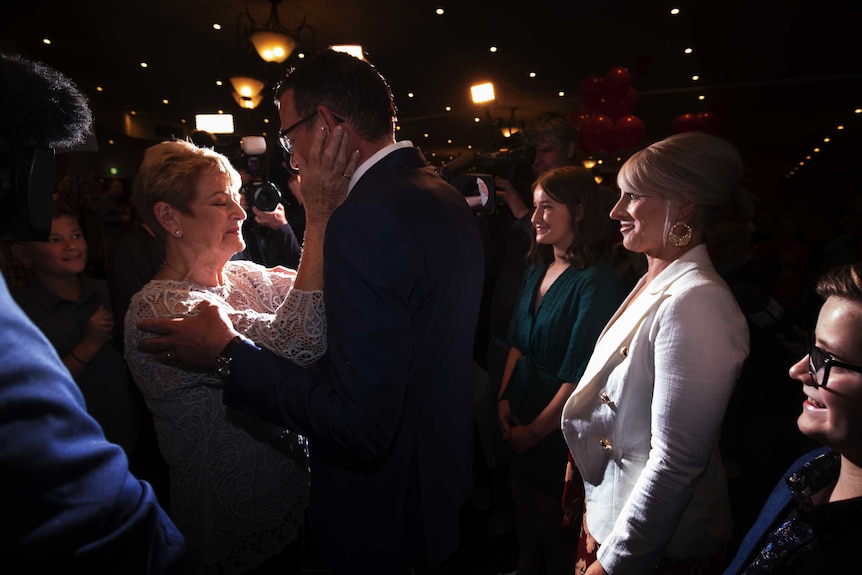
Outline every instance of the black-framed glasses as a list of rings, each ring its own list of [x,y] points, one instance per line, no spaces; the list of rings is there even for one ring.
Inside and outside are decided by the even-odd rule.
[[[293,141],[288,136],[288,134],[306,122],[314,118],[318,113],[317,109],[314,112],[302,118],[288,127],[278,132],[278,140],[285,152],[292,155],[292,151]]]
[[[832,367],[837,367],[858,373],[862,373],[862,366],[858,366],[841,362],[837,360],[829,354],[811,343],[808,350],[808,366],[809,372],[813,380],[817,387],[827,387],[829,374]]]

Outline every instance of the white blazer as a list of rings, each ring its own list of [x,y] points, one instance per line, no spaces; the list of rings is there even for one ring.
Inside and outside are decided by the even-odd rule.
[[[563,433],[585,483],[587,528],[601,545],[597,555],[604,568],[614,575],[649,573],[662,558],[680,559],[711,554],[729,539],[732,528],[724,470],[716,448],[726,407],[748,353],[748,331],[746,321],[728,287],[715,270],[704,245],[698,245],[670,264],[635,300],[630,294],[603,330],[581,380],[565,404],[561,422]],[[632,295],[646,280],[642,277]]]

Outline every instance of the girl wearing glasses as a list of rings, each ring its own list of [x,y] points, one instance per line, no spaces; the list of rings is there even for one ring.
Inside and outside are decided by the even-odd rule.
[[[846,572],[847,567],[858,563],[858,543],[862,534],[862,262],[832,269],[817,281],[817,293],[824,299],[808,354],[790,368],[790,376],[802,383],[805,397],[797,424],[802,433],[825,446],[807,454],[794,463],[776,486],[725,575],[751,575],[763,573],[831,573]]]

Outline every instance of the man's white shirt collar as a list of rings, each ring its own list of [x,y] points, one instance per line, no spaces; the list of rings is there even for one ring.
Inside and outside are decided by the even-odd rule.
[[[349,184],[348,193],[351,191],[354,185],[362,176],[370,168],[386,156],[395,151],[402,148],[413,147],[412,141],[404,140],[389,145],[379,150],[364,162],[354,171]]]

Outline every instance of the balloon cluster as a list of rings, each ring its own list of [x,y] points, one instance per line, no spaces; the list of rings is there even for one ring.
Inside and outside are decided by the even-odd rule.
[[[628,149],[636,145],[645,137],[646,129],[644,122],[635,115],[638,99],[638,94],[631,84],[631,74],[626,67],[616,67],[611,69],[602,77],[591,75],[584,78],[578,87],[582,102],[581,110],[573,114],[571,118],[578,131],[578,147],[587,154],[594,154]]]
[[[689,131],[697,131],[715,134],[718,129],[718,122],[715,114],[709,111],[695,113],[687,113],[681,114],[675,117],[672,122],[672,132],[679,133]]]

